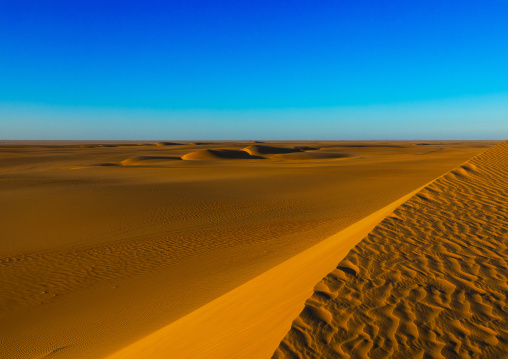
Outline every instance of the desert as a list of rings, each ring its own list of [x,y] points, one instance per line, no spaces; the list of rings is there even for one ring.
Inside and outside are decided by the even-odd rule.
[[[503,275],[506,232],[506,186],[505,182],[506,144],[498,141],[216,141],[199,142],[163,141],[6,141],[0,145],[1,251],[1,358],[179,358],[336,357],[373,354],[374,358],[388,354],[421,356],[432,348],[441,347],[443,328],[457,327],[446,341],[466,334],[467,343],[455,344],[455,355],[479,355],[479,339],[493,347],[488,355],[498,355],[506,349]],[[429,314],[435,321],[421,337],[415,336],[415,329]],[[361,323],[369,311],[374,313],[372,328]],[[459,244],[444,240],[446,230],[460,238]],[[446,315],[425,308],[447,307]],[[437,291],[424,296],[421,290],[433,287]],[[458,326],[463,317],[469,321],[465,329]],[[398,330],[390,323],[402,316]],[[482,283],[467,285],[467,281],[480,278]]]
[[[222,1],[182,0],[160,1],[66,1],[0,0],[0,359],[508,359],[508,45],[508,1]]]

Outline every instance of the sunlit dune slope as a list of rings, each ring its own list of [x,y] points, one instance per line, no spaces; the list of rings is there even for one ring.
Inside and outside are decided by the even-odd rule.
[[[397,209],[380,224],[345,257],[332,272],[316,285],[313,295],[306,302],[305,307],[275,352],[274,358],[503,358],[508,354],[508,142],[504,142],[481,154],[434,182]]]
[[[334,266],[337,257],[342,257],[378,223],[399,205],[412,196],[413,192],[368,216],[327,239],[291,258],[259,276],[193,312],[112,355],[109,359],[120,359],[137,358],[141,359],[164,358],[268,358],[286,332],[293,318],[302,310],[304,301],[312,292],[314,284]]]

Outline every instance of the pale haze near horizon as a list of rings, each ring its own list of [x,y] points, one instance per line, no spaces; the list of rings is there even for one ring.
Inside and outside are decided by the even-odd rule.
[[[12,105],[0,104],[0,117],[8,120],[0,122],[0,139],[7,140],[197,140],[429,140],[501,140],[508,137],[508,95],[384,105],[338,107],[306,109],[200,110],[158,110],[32,105]]]

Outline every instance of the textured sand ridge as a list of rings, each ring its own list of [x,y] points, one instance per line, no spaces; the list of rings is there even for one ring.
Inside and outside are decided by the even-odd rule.
[[[118,359],[137,358],[144,359],[169,357],[180,358],[268,358],[286,332],[292,320],[302,309],[304,300],[311,295],[314,284],[328,272],[335,265],[337,257],[344,257],[351,248],[363,238],[384,218],[418,191],[418,189],[357,222],[336,234],[295,256],[184,317],[116,353],[107,359]]]
[[[506,358],[508,354],[508,284],[508,142],[504,142],[484,152],[457,169],[438,179],[396,210],[381,223],[342,260],[335,269],[317,284],[311,297],[274,354],[275,358]]]

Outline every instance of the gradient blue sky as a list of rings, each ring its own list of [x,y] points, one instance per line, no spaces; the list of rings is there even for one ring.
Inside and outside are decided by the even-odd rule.
[[[503,1],[210,1],[49,1],[0,0],[0,138],[9,139],[327,139],[501,139],[508,138],[508,1]]]

